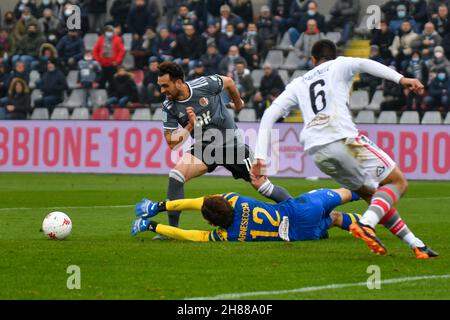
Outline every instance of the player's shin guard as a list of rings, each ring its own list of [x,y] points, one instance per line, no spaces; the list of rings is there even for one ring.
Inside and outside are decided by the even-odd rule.
[[[381,219],[380,224],[382,224],[393,234],[399,238],[407,244],[412,248],[420,247],[424,247],[426,245],[422,241],[413,234],[408,227],[401,218],[398,212],[395,208],[393,208]]]
[[[175,200],[184,198],[184,188],[185,178],[182,173],[177,170],[172,169],[169,174],[169,181],[167,195],[167,200]],[[181,211],[168,211],[168,217],[170,226],[175,226],[176,228],[179,224],[180,215]]]
[[[396,202],[400,199],[401,195],[400,191],[392,184],[387,185],[383,186],[376,191],[371,200],[371,202],[367,210],[364,214],[360,221],[362,224],[367,225],[373,228],[377,225],[382,218],[389,212]]]
[[[258,190],[259,193],[264,196],[278,203],[286,200],[292,198],[292,197],[288,192],[287,190],[279,186],[273,185],[271,181],[268,178],[267,180]]]

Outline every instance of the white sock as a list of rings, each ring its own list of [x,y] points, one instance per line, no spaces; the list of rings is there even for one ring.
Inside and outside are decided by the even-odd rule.
[[[419,247],[424,247],[425,245],[424,243],[411,232],[407,234],[402,240],[406,243],[412,248]]]
[[[373,228],[375,228],[379,221],[380,220],[377,214],[374,212],[370,210],[367,210],[359,221],[360,223],[371,226]]]

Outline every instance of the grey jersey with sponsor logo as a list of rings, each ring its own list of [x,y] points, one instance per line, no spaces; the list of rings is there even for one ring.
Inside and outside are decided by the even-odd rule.
[[[228,111],[221,96],[223,89],[223,81],[221,77],[216,74],[211,76],[203,77],[190,81],[186,82],[190,91],[190,97],[183,101],[171,101],[166,99],[163,103],[163,125],[165,130],[176,130],[179,126],[184,127],[189,123],[186,111],[186,107],[193,107],[194,111],[197,116],[197,126],[201,126],[202,133],[209,129],[217,129],[224,133],[228,129],[235,131],[237,127],[233,118]]]

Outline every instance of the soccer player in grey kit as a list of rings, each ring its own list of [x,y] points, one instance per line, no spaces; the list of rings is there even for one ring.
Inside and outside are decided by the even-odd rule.
[[[241,110],[244,104],[232,79],[228,77],[216,75],[208,76],[185,82],[183,68],[172,62],[163,62],[159,68],[158,84],[161,88],[161,93],[165,95],[166,99],[163,103],[163,119],[164,135],[168,145],[173,150],[181,146],[190,135],[195,139],[194,143],[170,172],[167,196],[168,200],[184,199],[184,184],[191,179],[213,171],[220,165],[230,171],[235,179],[243,179],[251,183],[254,188],[261,194],[277,202],[281,202],[291,197],[285,189],[274,185],[268,179],[262,180],[252,180],[250,176],[251,164],[253,160],[253,153],[248,146],[244,143],[232,116],[228,112],[221,95],[224,89],[232,101],[229,106],[237,111]],[[179,226],[180,211],[168,211],[170,226]]]

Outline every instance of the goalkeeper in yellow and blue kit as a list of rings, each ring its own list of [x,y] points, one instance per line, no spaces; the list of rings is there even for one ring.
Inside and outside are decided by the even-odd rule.
[[[202,242],[211,241],[299,241],[324,239],[328,237],[328,229],[335,225],[347,231],[351,223],[359,220],[360,215],[333,211],[336,206],[360,199],[357,194],[346,189],[321,189],[312,191],[276,204],[270,204],[232,192],[227,194],[207,196],[194,199],[182,199],[170,201],[156,202],[145,199],[135,205],[135,212],[138,219],[133,223],[132,234],[136,235],[141,232],[150,231],[178,240],[186,240]],[[198,210],[209,223],[217,228],[212,231],[186,230],[161,224],[149,219],[166,210]]]

